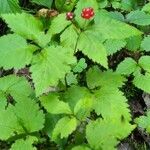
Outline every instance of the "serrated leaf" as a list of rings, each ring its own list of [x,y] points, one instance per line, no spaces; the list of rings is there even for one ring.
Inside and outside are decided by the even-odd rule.
[[[89,97],[85,97],[85,98],[79,100],[75,106],[74,109],[74,113],[76,117],[80,120],[86,119],[86,117],[90,116],[90,112],[93,110],[94,98],[93,100],[92,95],[90,96],[89,94]]]
[[[106,39],[117,39],[119,40],[127,38],[134,36],[137,36],[142,34],[142,32],[132,26],[129,25],[120,21],[118,21],[101,12],[100,11],[97,15],[97,17],[95,19],[95,25],[93,25],[94,30],[100,34]]]
[[[131,74],[135,71],[137,67],[137,63],[131,58],[124,58],[126,59],[122,61],[118,66],[116,72],[120,74],[126,75],[130,75]]]
[[[77,122],[76,118],[72,117],[73,118],[66,117],[64,117],[60,119],[57,123],[53,131],[52,136],[52,140],[55,140],[53,141],[58,140],[56,139],[60,136],[61,139],[66,138],[75,130],[77,126]]]
[[[3,14],[2,17],[6,23],[7,23],[9,28],[11,28],[12,31],[22,36],[27,39],[32,40],[33,40],[38,44],[43,47],[49,42],[50,42],[50,37],[44,33],[43,28],[42,22],[36,18],[29,14],[25,13],[18,14],[18,13],[16,14]]]
[[[90,145],[92,149],[97,150],[116,150],[116,148],[114,148],[118,145],[119,141],[117,140],[120,140],[128,136],[135,127],[135,126],[128,123],[119,123],[115,121],[106,120],[100,119],[95,120],[97,121],[91,121],[86,127],[86,136],[87,140]]]
[[[78,86],[73,86],[69,88],[68,88],[64,94],[62,98],[63,98],[64,101],[69,103],[69,107],[70,106],[72,111],[74,111],[74,109],[76,105],[78,102],[80,103],[79,101],[87,98],[87,99],[91,98],[92,101],[92,99],[91,94],[89,90],[87,88]]]
[[[73,25],[70,26],[62,33],[60,37],[61,45],[65,47],[69,47],[75,50],[75,47],[77,43],[78,35],[77,31],[75,30],[77,30],[75,26]]]
[[[27,97],[31,95],[33,91],[30,85],[27,80],[23,77],[18,77],[14,75],[10,75],[0,78],[0,91],[5,94],[5,97],[9,95],[9,94],[17,101],[21,101],[19,100],[23,97]]]
[[[146,25],[150,25],[150,15],[145,13],[145,12],[137,10],[135,11],[133,11],[129,13],[126,17],[128,22],[133,23],[137,25],[146,26]]]
[[[48,94],[50,95],[42,96],[40,98],[41,103],[48,112],[52,114],[72,114],[72,110],[71,112],[69,105],[66,103],[62,101],[60,101],[58,95],[52,94]]]
[[[0,67],[2,67],[7,70],[13,68],[20,69],[31,63],[31,59],[32,59],[33,52],[36,48],[35,46],[29,45],[27,44],[26,40],[18,35],[14,34],[11,34],[7,35],[0,37],[0,58],[1,56],[0,63]]]
[[[104,43],[105,48],[106,48],[108,56],[109,55],[111,55],[122,49],[124,46],[125,48],[126,42],[125,40],[118,40],[110,39],[108,40]]]
[[[113,88],[102,88],[99,90],[95,91],[94,95],[95,99],[94,107],[95,111],[98,115],[102,115],[102,117],[106,119],[106,118],[111,120],[111,119],[115,120],[114,119],[121,122],[123,117],[123,121],[131,121],[131,116],[129,108],[129,105],[127,104],[127,100],[126,98],[121,91],[117,90]]]
[[[126,43],[126,48],[131,51],[137,51],[140,47],[142,39],[142,36],[134,36],[126,39],[127,45]]]
[[[57,85],[59,80],[63,78],[64,78],[66,73],[70,72],[71,68],[70,65],[76,62],[76,60],[74,56],[73,55],[73,51],[68,48],[62,48],[61,46],[57,46],[57,47],[52,46],[43,50],[42,53],[41,53],[33,58],[33,64],[30,69],[31,73],[32,71],[32,76],[31,74],[35,87],[36,95],[38,96],[44,93],[49,86],[55,86]],[[44,78],[43,79],[43,80],[40,79]]]
[[[108,88],[112,87],[116,88],[121,87],[123,86],[125,81],[127,80],[119,74],[117,74],[114,72],[113,72],[110,70],[103,72],[101,72],[97,66],[93,66],[95,67],[89,69],[86,75],[86,79],[88,87],[91,89],[93,89],[97,87],[108,87]]]
[[[51,7],[53,0],[32,0],[30,1],[39,5],[45,6],[49,8]]]
[[[1,119],[0,126],[0,139],[3,140],[7,140],[7,139],[16,135],[33,132],[38,131],[42,129],[44,125],[44,116],[43,112],[39,110],[39,107],[35,101],[30,99],[26,97],[22,97],[22,99],[21,100],[17,102],[15,106],[9,105],[7,108],[7,109],[0,110],[0,121]]]
[[[21,150],[19,149],[24,150],[37,150],[35,149],[37,148],[32,145],[33,143],[38,141],[39,140],[35,137],[30,136],[25,139],[26,140],[22,139],[16,140],[14,144],[13,142],[13,145],[12,145],[10,150]]]
[[[17,0],[0,0],[0,14],[11,13],[21,12],[21,9],[19,5],[19,1]]]
[[[147,132],[150,133],[150,112],[149,110],[146,114],[146,116],[144,115],[139,117],[135,119],[135,121],[138,125],[140,127],[144,129],[146,129]]]
[[[145,37],[141,44],[141,46],[142,50],[149,51],[150,51],[150,36],[146,36],[148,37]]]
[[[62,14],[60,14],[52,20],[50,27],[48,31],[48,35],[53,36],[51,35],[57,34],[61,32],[68,26],[71,24],[71,21],[67,20],[66,18],[66,14],[64,13]]]
[[[150,56],[146,55],[148,56],[143,56],[139,59],[138,63],[140,67],[141,67],[146,71],[150,73]]]
[[[138,73],[137,75],[136,73],[135,79],[134,77],[133,83],[136,87],[144,91],[145,92],[150,93],[150,74],[148,73],[147,73],[144,75]]]
[[[99,63],[100,64],[106,68],[108,68],[107,55],[106,50],[103,44],[101,43],[99,35],[93,30],[87,30],[83,32],[80,35],[77,46],[77,49],[83,52],[83,54],[87,55],[87,56],[95,62]]]

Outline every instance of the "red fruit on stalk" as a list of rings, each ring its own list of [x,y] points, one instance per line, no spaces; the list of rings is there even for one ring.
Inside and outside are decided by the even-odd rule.
[[[85,8],[82,10],[81,17],[85,19],[91,19],[95,14],[94,13],[94,9],[91,7],[87,7],[89,8]]]
[[[70,12],[67,12],[66,15],[66,19],[68,20],[72,20],[74,17],[74,13]]]

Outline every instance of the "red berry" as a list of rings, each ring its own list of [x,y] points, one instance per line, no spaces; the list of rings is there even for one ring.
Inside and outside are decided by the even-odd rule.
[[[89,8],[85,8],[82,10],[81,17],[85,19],[91,19],[94,15],[94,9],[91,7],[87,7]]]
[[[68,20],[72,20],[74,17],[74,13],[70,12],[67,12],[66,15],[66,19]]]

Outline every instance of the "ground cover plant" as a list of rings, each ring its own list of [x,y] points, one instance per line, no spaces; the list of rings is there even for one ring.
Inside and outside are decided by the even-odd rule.
[[[14,150],[105,150],[127,149],[144,150],[150,149],[150,70],[150,0],[29,0],[0,0],[0,85],[0,149],[5,150],[9,149]]]

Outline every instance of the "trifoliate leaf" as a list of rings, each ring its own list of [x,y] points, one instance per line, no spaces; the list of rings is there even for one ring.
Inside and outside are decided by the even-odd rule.
[[[144,75],[143,75],[139,73],[137,75],[136,73],[135,79],[134,77],[133,83],[136,87],[144,91],[145,92],[150,93],[150,85],[149,87],[150,83],[150,74],[148,73],[147,73]]]
[[[76,75],[71,72],[66,75],[66,79],[67,85],[74,85],[72,84],[76,85],[78,83],[77,79],[77,75]]]
[[[145,37],[141,44],[141,46],[142,50],[149,51],[150,51],[150,36],[146,36],[148,37]]]
[[[87,65],[85,59],[83,58],[81,58],[78,62],[76,66],[73,68],[73,72],[77,73],[81,73],[85,68],[86,70]]]
[[[73,25],[70,26],[62,33],[60,37],[61,45],[65,47],[69,47],[75,50],[75,47],[77,43],[78,35],[76,29],[77,28]]]
[[[106,50],[104,46],[101,42],[99,38],[99,35],[95,32],[92,31],[94,30],[87,30],[83,32],[80,35],[77,46],[77,49],[83,52],[83,54],[87,55],[87,56],[95,62],[99,63],[100,64],[106,68],[108,68],[107,55]]]
[[[21,100],[17,102],[15,106],[9,105],[7,108],[7,109],[0,110],[0,121],[1,119],[0,126],[0,139],[3,140],[7,140],[7,139],[16,135],[22,134],[26,133],[25,134],[41,130],[43,128],[44,120],[44,116],[43,112],[38,109],[40,109],[38,105],[37,105],[35,101],[25,97],[22,97],[22,99],[19,99]]]
[[[39,5],[45,6],[49,8],[51,7],[53,0],[32,0],[30,1]]]
[[[143,68],[144,70],[150,73],[150,56],[142,56],[139,60],[138,62],[139,66]]]
[[[99,90],[95,91],[94,95],[95,99],[94,107],[95,111],[98,115],[102,115],[103,118],[108,119],[108,118],[114,120],[114,119],[121,122],[123,118],[124,121],[131,121],[131,116],[129,108],[128,109],[129,105],[127,104],[127,100],[126,98],[121,91],[117,90],[113,88],[110,88],[110,89],[106,87],[107,88],[102,88]]]
[[[150,15],[145,13],[145,12],[137,10],[135,11],[131,11],[126,17],[128,22],[138,25],[144,26],[149,25],[150,25]]]
[[[50,27],[48,31],[48,34],[51,36],[55,34],[57,34],[64,30],[65,28],[71,24],[71,21],[67,20],[66,18],[66,14],[64,13],[62,14],[60,14],[52,20]]]
[[[142,39],[142,36],[134,36],[126,39],[127,45],[126,43],[126,48],[131,51],[137,51],[140,47]]]
[[[0,37],[0,58],[1,56],[0,63],[0,67],[2,67],[7,70],[13,68],[20,69],[31,63],[32,55],[33,51],[37,48],[35,46],[29,45],[27,44],[26,40],[18,35],[14,34],[10,34],[8,35],[7,35]]]
[[[19,14],[3,14],[2,17],[6,23],[7,23],[9,28],[11,28],[12,31],[22,36],[27,39],[32,40],[33,40],[38,44],[43,47],[49,42],[50,42],[50,37],[44,33],[43,28],[42,22],[36,18],[29,14],[23,13]]]
[[[3,94],[4,92],[6,97],[8,95],[10,94],[15,100],[16,101],[20,101],[21,98],[22,100],[22,97],[27,97],[31,95],[33,91],[32,90],[30,85],[27,80],[23,77],[18,77],[14,75],[10,75],[0,78],[0,90]]]
[[[19,0],[0,0],[0,14],[11,13],[21,12],[21,9],[19,5]]]
[[[64,117],[58,121],[53,131],[52,136],[52,140],[54,140],[54,141],[58,139],[56,138],[59,138],[59,135],[62,140],[62,138],[66,138],[76,129],[77,125],[77,121],[76,118],[72,117],[73,118],[66,117]]]
[[[125,81],[127,80],[119,74],[116,73],[111,71],[112,70],[104,71],[106,72],[101,72],[97,66],[93,66],[95,67],[89,69],[87,73],[86,78],[87,84],[90,89],[93,89],[97,87],[112,87],[116,88],[121,87],[123,86]]]
[[[132,26],[129,25],[120,21],[118,21],[101,12],[99,13],[98,13],[96,18],[95,19],[95,25],[92,26],[93,29],[98,33],[104,37],[104,39],[117,39],[119,40],[127,38],[134,36],[137,36],[142,34],[142,32]]]
[[[48,94],[50,95],[42,96],[40,98],[41,103],[47,111],[52,114],[70,114],[72,113],[68,104],[62,101],[60,101],[58,96],[54,94]]]
[[[19,149],[24,150],[36,150],[36,147],[33,146],[33,143],[38,141],[39,140],[35,137],[30,136],[25,139],[26,140],[22,139],[16,140],[14,144],[12,145],[10,150],[21,150]]]
[[[117,140],[120,140],[128,136],[135,127],[136,126],[134,126],[130,124],[125,122],[119,123],[115,121],[106,120],[98,119],[96,121],[92,121],[87,125],[86,130],[86,137],[89,144],[92,149],[97,150],[116,150],[116,148],[114,148],[118,145],[119,141]]]
[[[135,121],[138,125],[140,127],[144,129],[146,129],[147,132],[150,133],[150,112],[149,110],[146,114],[146,116],[142,115],[144,116],[140,116],[140,117],[135,119]]]
[[[138,67],[136,62],[131,58],[125,58],[125,60],[121,62],[118,66],[116,71],[117,73],[125,75],[129,75],[133,73],[136,69]]]
[[[66,73],[70,72],[71,68],[70,65],[75,63],[76,61],[75,57],[73,55],[73,51],[68,48],[62,48],[61,46],[57,46],[57,47],[52,46],[43,50],[40,54],[35,56],[33,59],[33,64],[30,69],[31,73],[32,71],[32,76],[35,88],[36,94],[38,96],[45,92],[49,86],[55,86],[57,85],[59,80],[63,78],[64,78]]]
[[[125,48],[126,42],[125,40],[118,40],[111,39],[107,40],[104,44],[104,45],[107,51],[107,55],[111,55],[122,49],[124,46]]]
[[[83,145],[78,145],[80,146],[76,146],[71,149],[72,150],[92,150],[88,147]]]

